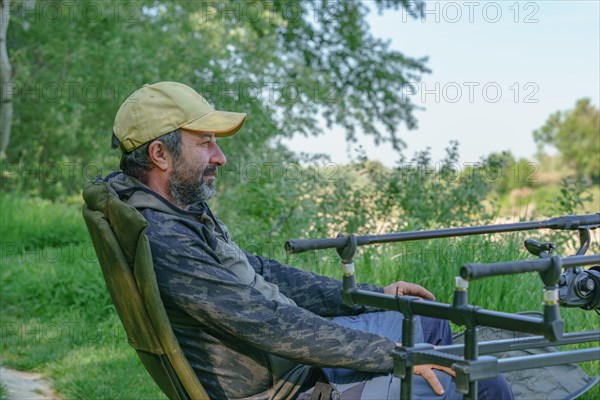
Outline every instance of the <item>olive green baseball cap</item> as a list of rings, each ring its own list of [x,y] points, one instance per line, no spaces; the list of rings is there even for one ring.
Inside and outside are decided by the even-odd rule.
[[[235,134],[242,126],[246,117],[245,113],[228,112],[215,110],[202,96],[189,86],[175,82],[159,82],[152,84],[147,84],[133,93],[121,106],[116,115],[113,128],[113,132],[121,144],[121,150],[129,152],[163,135],[180,128],[196,132],[212,132],[218,137],[225,137]]]

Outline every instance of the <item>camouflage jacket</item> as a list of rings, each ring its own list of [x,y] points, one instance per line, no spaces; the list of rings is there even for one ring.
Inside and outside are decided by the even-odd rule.
[[[295,397],[301,387],[309,378],[312,367],[338,367],[371,372],[390,372],[392,367],[390,352],[395,344],[382,336],[344,327],[331,322],[327,317],[365,313],[364,307],[348,307],[341,302],[341,282],[281,264],[276,261],[244,252],[231,240],[225,225],[214,216],[206,205],[189,211],[178,208],[141,183],[120,173],[109,180],[110,189],[123,200],[136,207],[149,222],[148,233],[159,289],[175,334],[192,367],[211,398],[287,399]],[[381,291],[380,287],[361,285],[366,289]]]

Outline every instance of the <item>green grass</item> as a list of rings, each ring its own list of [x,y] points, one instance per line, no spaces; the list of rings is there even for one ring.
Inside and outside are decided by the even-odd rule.
[[[1,199],[2,227],[0,262],[1,316],[0,345],[2,349],[2,363],[18,369],[41,372],[52,380],[54,387],[63,398],[124,399],[165,399],[164,395],[158,390],[129,346],[107,291],[78,207],[4,194]],[[486,262],[529,258],[521,248],[523,237],[544,238],[544,233],[508,234],[501,236],[438,240],[362,248],[355,262],[358,281],[383,285],[398,280],[417,282],[431,290],[440,302],[452,302],[452,281],[462,264],[469,261]],[[469,302],[490,309],[512,312],[541,309],[541,283],[538,276],[533,274],[488,279],[471,283]],[[285,256],[277,242],[270,256],[318,273],[340,277],[339,261],[335,251],[307,254],[300,256]],[[598,328],[598,315],[577,309],[561,309],[568,332]],[[589,374],[597,374],[600,369],[600,361],[580,364]],[[600,398],[600,388],[596,387],[585,399]],[[598,244],[589,251],[599,252]]]
[[[0,400],[6,400],[7,398],[7,391],[5,385],[4,385],[0,383]]]
[[[0,243],[3,247],[3,251],[10,252],[19,252],[24,251],[41,252],[44,247],[59,247],[83,243],[88,241],[87,231],[80,212],[80,208],[37,198],[27,198],[19,194],[2,192],[0,198],[1,223],[0,228]]]
[[[40,372],[52,379],[54,387],[63,398],[112,399],[164,399],[165,397],[152,381],[128,343],[124,332],[105,286],[100,268],[78,207],[34,199],[21,199],[16,196],[2,194],[2,237],[0,258],[1,318],[0,342],[3,364],[18,369]]]

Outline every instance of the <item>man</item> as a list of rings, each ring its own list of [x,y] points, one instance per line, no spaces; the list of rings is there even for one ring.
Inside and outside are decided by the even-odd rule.
[[[174,331],[185,354],[212,399],[228,398],[275,399],[308,398],[317,381],[328,381],[346,398],[398,398],[399,382],[391,378],[392,360],[390,352],[400,340],[401,314],[345,306],[341,300],[341,283],[335,279],[319,276],[284,265],[272,260],[244,252],[231,239],[225,225],[211,213],[205,202],[215,193],[217,170],[227,162],[215,138],[234,135],[244,123],[246,114],[216,111],[194,90],[180,83],[161,82],[141,87],[122,104],[115,118],[113,146],[122,149],[121,172],[106,179],[113,193],[138,209],[149,222],[148,232],[159,289]],[[451,370],[438,366],[415,366],[416,393],[426,398],[445,393],[452,398],[457,396],[450,376]],[[422,317],[417,336],[420,340],[435,344],[449,344],[451,332],[446,322]],[[419,285],[397,282],[383,288],[362,284],[365,289],[392,294],[420,296],[425,299],[433,299],[433,295]],[[512,397],[510,389],[502,377],[480,385],[489,398]]]

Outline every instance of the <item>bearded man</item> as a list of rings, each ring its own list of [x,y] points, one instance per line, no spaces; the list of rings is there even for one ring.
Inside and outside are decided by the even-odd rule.
[[[264,399],[309,398],[318,382],[325,382],[334,390],[330,392],[343,399],[380,398],[399,398],[399,380],[392,377],[392,350],[401,338],[402,315],[395,312],[373,310],[362,306],[348,307],[342,301],[340,281],[294,268],[264,257],[247,253],[236,245],[223,222],[213,215],[206,202],[214,195],[218,168],[225,165],[226,159],[215,139],[236,134],[243,124],[247,114],[217,111],[201,96],[190,87],[176,82],[159,82],[139,89],[124,102],[117,113],[114,125],[113,146],[122,150],[121,171],[106,178],[112,193],[138,209],[149,223],[147,231],[160,293],[175,334],[186,357],[211,398]],[[433,365],[415,366],[415,395],[420,398],[461,398],[454,389],[450,369]],[[415,336],[421,341],[441,345],[451,343],[451,333],[448,322],[422,317]],[[362,284],[360,288],[396,295],[411,295],[433,300],[431,292],[416,284],[397,282],[384,287]],[[502,376],[480,383],[480,399],[512,398],[511,390]]]

